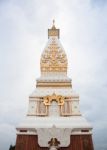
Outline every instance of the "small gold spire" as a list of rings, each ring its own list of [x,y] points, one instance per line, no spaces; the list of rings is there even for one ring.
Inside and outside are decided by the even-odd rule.
[[[53,24],[52,29],[56,29],[55,24],[55,20],[53,18]]]
[[[53,23],[51,29],[48,29],[48,38],[52,36],[57,36],[59,39],[59,31],[60,33],[59,28],[58,30],[55,26],[55,20],[53,18]]]
[[[53,18],[53,25],[55,25],[55,20]]]

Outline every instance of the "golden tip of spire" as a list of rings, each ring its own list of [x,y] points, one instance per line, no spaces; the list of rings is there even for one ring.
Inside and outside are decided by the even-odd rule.
[[[55,25],[55,19],[53,19],[53,25]]]
[[[49,30],[48,28],[48,38],[52,36],[57,36],[59,39],[59,31],[60,33],[59,28],[58,30],[55,26],[55,20],[53,18],[52,22],[52,26]]]
[[[52,29],[56,29],[55,24],[55,20],[53,18],[53,22]]]

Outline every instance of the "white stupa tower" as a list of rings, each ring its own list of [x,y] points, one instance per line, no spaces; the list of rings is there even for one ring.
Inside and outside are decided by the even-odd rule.
[[[73,90],[72,85],[72,81],[67,75],[67,70],[68,62],[66,54],[61,44],[59,39],[60,35],[60,30],[56,28],[53,20],[53,25],[51,29],[48,29],[48,42],[45,47],[41,56],[40,62],[41,72],[41,76],[36,81],[36,86],[34,91],[29,97],[29,103],[28,112],[23,122],[17,127],[17,131],[16,150],[50,150],[48,149],[54,150],[58,149],[63,150],[93,150],[92,133],[92,127],[81,114],[79,106],[79,96]]]

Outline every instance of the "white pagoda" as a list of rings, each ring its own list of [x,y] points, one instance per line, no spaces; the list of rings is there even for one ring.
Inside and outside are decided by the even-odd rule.
[[[72,85],[72,81],[67,75],[67,70],[68,62],[66,54],[61,44],[59,39],[60,35],[60,30],[56,28],[53,21],[53,25],[51,29],[48,29],[48,41],[44,49],[40,59],[41,75],[36,81],[36,86],[34,91],[29,97],[29,103],[28,112],[24,120],[17,128],[17,135],[16,146],[15,150],[56,150],[58,149],[63,150],[93,150],[92,133],[92,127],[82,115],[80,111],[79,104],[79,96],[73,90]]]

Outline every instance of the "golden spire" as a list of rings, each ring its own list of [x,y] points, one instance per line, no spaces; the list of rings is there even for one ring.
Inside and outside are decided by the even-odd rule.
[[[55,20],[53,18],[53,24],[52,29],[56,29],[55,24]]]
[[[59,39],[58,41],[59,35],[59,29],[56,29],[55,24],[55,20],[53,20],[52,28],[50,29],[48,29],[48,34],[49,42],[45,48],[45,49],[42,54],[41,59],[41,70],[42,74],[44,72],[59,72],[63,73],[61,72],[67,73],[67,57],[64,51],[62,46],[61,45]]]
[[[53,26],[55,24],[55,20],[53,18]]]
[[[55,36],[59,38],[59,29],[56,29],[55,24],[55,20],[53,20],[53,24],[51,29],[48,29],[48,38],[52,36]]]

